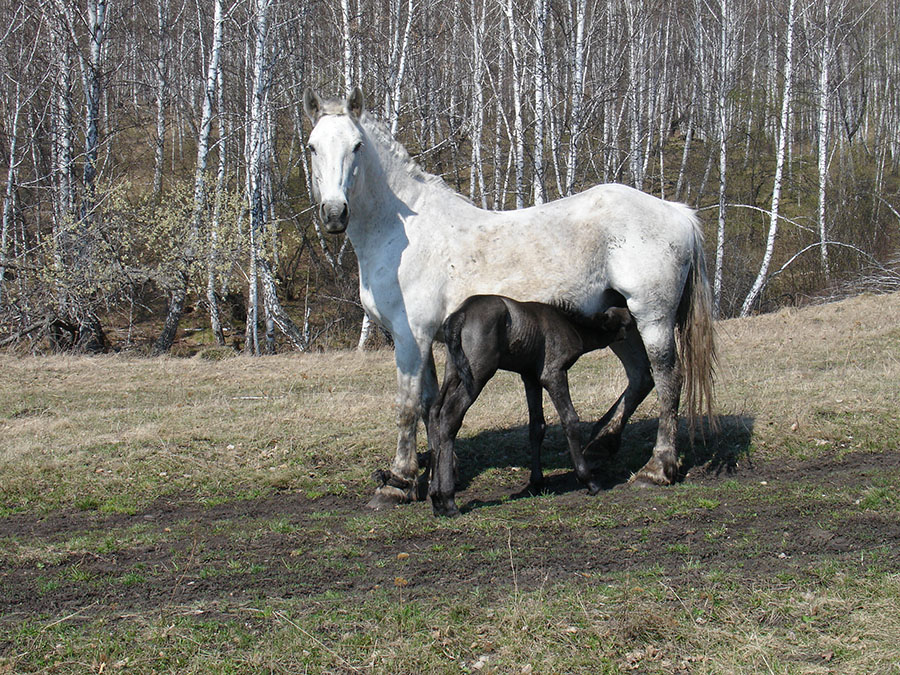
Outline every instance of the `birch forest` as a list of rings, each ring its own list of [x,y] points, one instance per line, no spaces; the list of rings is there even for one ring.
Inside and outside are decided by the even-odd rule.
[[[486,209],[511,209],[551,200],[602,182],[621,182],[698,209],[705,228],[708,267],[719,317],[746,315],[808,301],[869,280],[896,285],[900,240],[900,4],[893,0],[181,0],[4,0],[0,5],[0,170],[2,174],[2,238],[0,242],[0,344],[28,351],[128,349],[167,354],[185,335],[250,353],[347,347],[390,340],[367,326],[358,300],[355,255],[344,237],[325,237],[310,207],[302,92],[307,85],[327,96],[342,96],[359,83],[369,112],[382,119],[422,166]]]

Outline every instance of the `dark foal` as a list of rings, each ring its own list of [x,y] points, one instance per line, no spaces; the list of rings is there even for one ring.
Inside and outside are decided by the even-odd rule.
[[[591,494],[596,494],[601,487],[592,477],[583,456],[577,426],[579,421],[570,397],[567,371],[583,353],[604,347],[624,336],[633,319],[627,309],[613,308],[587,319],[576,319],[549,305],[531,302],[520,302],[496,295],[471,296],[444,322],[442,330],[448,350],[448,359],[441,391],[432,409],[432,423],[438,423],[439,437],[433,448],[429,492],[435,514],[449,516],[459,514],[455,501],[454,443],[466,412],[498,369],[519,373],[524,383],[529,411],[529,438],[532,455],[530,485],[539,487],[543,480],[540,458],[540,450],[545,430],[541,387],[547,389],[561,420],[578,478],[587,485]]]

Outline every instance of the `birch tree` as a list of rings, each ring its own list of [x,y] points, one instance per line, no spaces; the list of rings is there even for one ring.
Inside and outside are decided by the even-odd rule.
[[[517,209],[524,207],[524,166],[525,148],[522,91],[522,68],[514,0],[505,0],[503,7],[506,16],[511,57],[512,100],[514,113],[514,124],[512,140],[514,144],[515,196],[515,205]]]
[[[227,161],[227,139],[228,135],[225,121],[224,106],[224,85],[223,70],[220,66],[217,73],[217,82],[218,140],[217,144],[218,158],[215,198],[209,236],[209,253],[207,261],[207,278],[206,295],[212,332],[219,346],[225,346],[225,340],[216,292],[217,288],[217,269],[219,261],[219,235],[222,215]]]
[[[545,115],[546,48],[547,0],[534,0],[534,78],[535,86],[534,91],[533,186],[533,204],[540,204],[545,201],[544,178],[544,139]]]
[[[84,144],[80,204],[78,212],[74,217],[73,234],[66,267],[71,282],[60,310],[78,324],[75,340],[81,346],[91,350],[105,349],[106,341],[99,319],[94,310],[91,299],[96,263],[93,241],[98,237],[95,229],[96,183],[98,170],[101,106],[103,91],[103,58],[107,29],[107,0],[86,0],[85,12],[76,16],[76,10],[65,0],[54,0],[55,17],[60,33],[66,36],[77,55],[84,99]],[[87,44],[86,49],[80,49],[79,26],[85,26]]]
[[[154,194],[159,195],[162,188],[162,179],[164,159],[166,124],[166,108],[169,88],[167,68],[169,45],[169,0],[157,0],[157,26],[158,34],[156,68],[156,134],[154,148],[154,169],[152,190]]]
[[[223,18],[222,0],[214,0],[213,34],[206,73],[197,142],[197,155],[194,180],[192,215],[180,267],[176,272],[176,278],[171,292],[168,312],[163,329],[154,346],[153,353],[160,354],[167,352],[173,344],[179,324],[184,312],[184,306],[189,287],[191,272],[199,254],[200,236],[207,204],[206,192],[206,178],[213,109],[216,99],[216,87],[218,79],[220,56],[222,48]],[[198,30],[203,30],[198,16]]]
[[[469,196],[474,202],[477,195],[481,208],[487,208],[486,188],[483,168],[482,145],[484,130],[484,91],[483,82],[485,66],[484,49],[487,0],[482,1],[480,14],[478,10],[476,0],[470,0],[470,12],[472,43],[472,84],[473,100],[471,108],[471,150],[469,180]]]
[[[269,205],[264,195],[265,186],[270,168],[268,161],[272,155],[269,146],[271,138],[268,127],[269,114],[268,99],[271,87],[271,71],[269,35],[272,0],[254,0],[253,30],[254,34],[247,151],[247,180],[249,223],[250,255],[249,296],[246,337],[244,348],[245,353],[256,355],[262,354],[258,331],[259,311],[258,297],[260,283],[263,291],[264,311],[298,349],[304,350],[308,347],[306,337],[296,326],[281,306],[277,296],[277,288],[270,265],[262,253],[262,237],[266,229],[266,221]]]
[[[576,181],[576,166],[578,155],[578,150],[583,128],[583,105],[585,94],[585,44],[586,0],[574,0],[574,14],[575,26],[571,57],[572,67],[571,83],[572,97],[569,147],[566,160],[565,187],[565,195],[572,195]]]
[[[820,28],[820,36],[817,62],[819,67],[819,74],[816,100],[818,109],[817,124],[817,169],[818,187],[817,224],[821,267],[827,279],[831,274],[828,252],[828,234],[826,221],[828,169],[830,137],[830,64],[834,58],[833,49],[835,19],[831,15],[832,0],[822,0],[818,5],[822,12]],[[842,14],[840,0],[837,11]]]
[[[732,28],[732,20],[729,10],[729,0],[719,0],[719,68],[717,86],[717,126],[719,146],[719,169],[718,214],[713,292],[714,315],[719,316],[721,303],[725,249],[726,199],[727,189],[727,166],[728,98],[730,84],[730,32]]]
[[[2,210],[2,226],[0,226],[0,305],[3,301],[3,285],[6,273],[7,258],[10,230],[12,226],[12,215],[16,189],[16,173],[18,161],[18,136],[19,120],[21,109],[21,84],[17,81],[15,85],[15,92],[13,96],[12,114],[9,123],[10,138],[9,145],[9,165],[6,180],[6,187],[3,199]]]
[[[782,102],[777,135],[776,162],[772,193],[769,226],[765,249],[760,269],[741,308],[740,315],[744,317],[749,315],[765,284],[773,255],[779,220],[779,213],[786,148],[788,141],[788,128],[791,105],[793,72],[793,45],[795,0],[788,0],[788,12],[786,38],[786,48],[783,72]]]

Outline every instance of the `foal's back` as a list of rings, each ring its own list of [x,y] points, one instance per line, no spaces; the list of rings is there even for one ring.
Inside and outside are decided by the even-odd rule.
[[[467,299],[447,321],[445,330],[448,346],[460,349],[469,363],[475,380],[484,380],[500,369],[541,378],[546,371],[567,370],[584,352],[601,346],[591,327],[574,321],[560,310],[552,306],[535,302],[519,302],[503,296],[491,295],[477,295]]]
[[[540,377],[547,370],[568,370],[587,349],[589,338],[584,327],[574,322],[560,310],[550,305],[533,302],[519,302],[501,296],[508,317],[507,332],[508,347],[499,367],[506,370],[533,375]]]

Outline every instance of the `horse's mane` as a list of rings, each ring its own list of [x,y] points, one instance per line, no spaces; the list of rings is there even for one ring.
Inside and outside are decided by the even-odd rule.
[[[397,165],[411,177],[419,182],[455,193],[442,177],[426,172],[410,155],[404,146],[393,137],[385,124],[365,111],[359,119],[361,125],[369,135],[375,139],[381,147],[387,150],[387,159]]]

